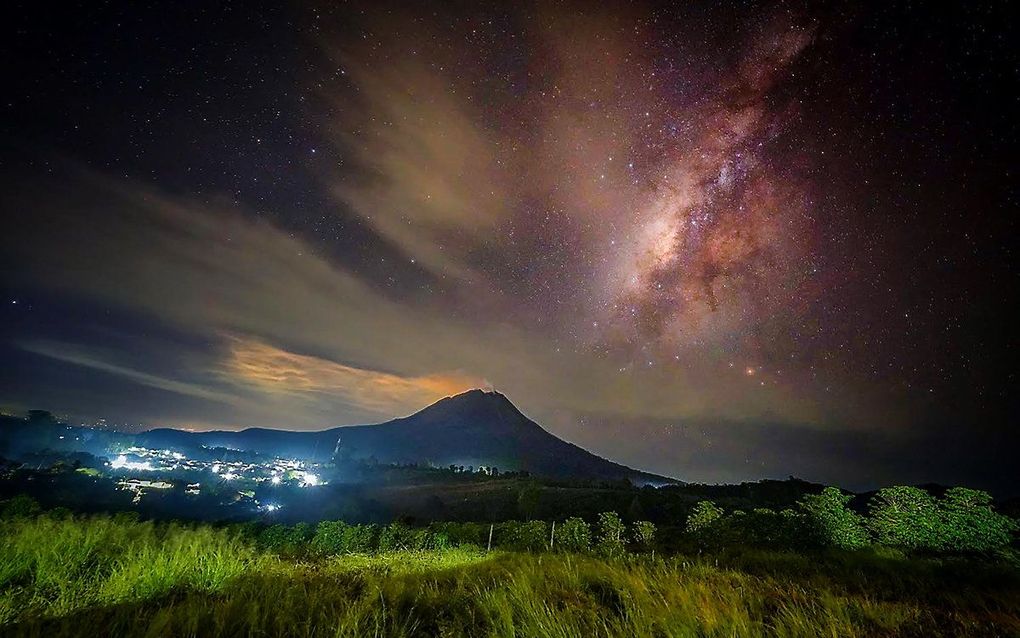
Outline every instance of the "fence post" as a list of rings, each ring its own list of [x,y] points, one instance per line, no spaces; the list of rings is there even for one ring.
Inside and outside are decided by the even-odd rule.
[[[494,525],[490,523],[490,528],[488,537],[487,552],[492,550],[491,549],[493,532]]]
[[[550,551],[552,551],[554,546],[555,526],[555,520],[553,520],[551,526],[551,532],[550,536],[549,547]]]

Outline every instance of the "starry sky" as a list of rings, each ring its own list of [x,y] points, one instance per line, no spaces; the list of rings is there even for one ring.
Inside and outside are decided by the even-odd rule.
[[[1016,263],[1017,49],[1009,34],[1006,3],[974,2],[951,7],[895,1],[867,6],[821,3],[364,3],[82,3],[60,12],[17,1],[7,8],[0,155],[0,403],[9,413],[44,407],[78,422],[141,427],[314,429],[404,416],[443,396],[474,387],[495,388],[555,434],[622,463],[692,481],[725,482],[791,475],[860,489],[896,482],[964,483],[1003,493],[1020,492],[1016,359]]]

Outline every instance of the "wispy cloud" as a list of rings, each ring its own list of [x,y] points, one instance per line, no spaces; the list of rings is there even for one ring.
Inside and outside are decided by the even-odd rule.
[[[224,363],[223,374],[233,382],[253,386],[262,392],[287,394],[310,400],[339,398],[346,403],[385,416],[412,412],[440,398],[484,385],[483,381],[459,373],[426,375],[411,377],[349,366],[323,358],[289,352],[256,339],[229,336],[229,355]]]
[[[117,363],[108,354],[86,349],[74,344],[43,340],[22,342],[18,344],[23,350],[53,359],[118,376],[138,384],[178,394],[235,405],[241,402],[238,396],[227,393],[220,392],[200,384],[182,381],[150,373]]]
[[[621,375],[618,363],[589,351],[561,348],[551,336],[503,321],[469,321],[422,300],[403,301],[386,296],[316,253],[316,248],[292,234],[243,214],[235,207],[170,196],[139,184],[79,172],[64,178],[73,188],[54,189],[25,183],[25,190],[2,193],[4,209],[20,212],[13,231],[0,239],[5,249],[32,266],[15,273],[20,278],[139,313],[216,343],[223,334],[242,335],[288,353],[307,353],[338,366],[326,375],[340,386],[364,377],[342,370],[385,371],[398,380],[406,401],[414,394],[406,388],[447,387],[442,371],[458,371],[469,379],[486,378],[538,418],[556,411],[597,411],[636,417],[689,418],[711,413],[721,418],[742,419],[765,413],[790,422],[818,422],[817,406],[794,388],[770,385],[748,393],[745,378],[715,373],[694,359],[683,370],[640,365]],[[277,395],[256,396],[249,392],[247,409],[255,424],[308,424],[328,425],[367,419],[363,400],[344,406],[338,391],[335,402],[313,406]],[[180,376],[190,378],[222,370],[222,362]],[[480,287],[472,292],[484,304],[490,293]],[[37,246],[47,246],[46,259],[38,259]],[[226,343],[221,359],[235,357]],[[322,386],[322,381],[293,380]]]

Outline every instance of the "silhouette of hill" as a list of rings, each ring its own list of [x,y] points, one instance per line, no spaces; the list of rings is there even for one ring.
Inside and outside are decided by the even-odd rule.
[[[374,459],[382,463],[429,463],[439,466],[455,465],[496,467],[502,470],[525,471],[538,476],[579,479],[629,479],[636,482],[676,482],[671,479],[633,469],[598,456],[556,437],[525,416],[501,393],[472,390],[439,401],[410,416],[374,425],[344,426],[316,432],[300,432],[256,428],[233,432],[216,431],[196,433],[167,429],[152,430],[137,436],[139,443],[153,447],[223,447],[272,455],[287,456],[324,461],[332,458],[339,442],[339,458]]]

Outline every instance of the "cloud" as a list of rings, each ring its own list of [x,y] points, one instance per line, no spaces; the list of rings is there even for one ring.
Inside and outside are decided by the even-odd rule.
[[[217,391],[201,384],[183,381],[146,372],[111,361],[111,355],[87,350],[75,344],[47,341],[30,341],[18,344],[22,350],[46,357],[118,376],[135,383],[177,394],[190,396],[202,399],[230,404],[235,406],[241,402],[239,396]]]
[[[460,374],[434,374],[412,377],[353,367],[318,357],[293,353],[251,338],[229,337],[229,356],[224,364],[223,374],[233,382],[251,385],[262,392],[287,394],[313,401],[338,398],[347,404],[384,416],[412,412],[441,398],[485,385],[485,381]]]
[[[299,353],[354,370],[382,371],[422,388],[451,370],[471,379],[486,378],[538,419],[555,411],[604,411],[635,416],[680,418],[713,413],[731,419],[766,413],[798,422],[817,422],[819,407],[795,388],[778,385],[750,388],[740,375],[717,374],[693,361],[683,369],[641,366],[621,374],[618,363],[596,352],[564,348],[547,335],[503,321],[478,320],[453,314],[443,303],[392,299],[317,254],[315,247],[292,234],[243,214],[236,206],[173,197],[139,184],[74,171],[62,177],[63,189],[27,181],[3,194],[5,209],[16,213],[2,249],[22,265],[15,273],[18,279],[148,317],[217,344],[224,334],[239,335],[289,353]],[[289,414],[287,423],[328,425],[355,422],[370,416],[350,393],[346,407],[339,392],[335,403],[312,405],[291,396],[249,393],[251,424],[277,424]],[[213,372],[220,371],[232,355],[229,343],[220,343],[223,353]],[[189,378],[208,377],[209,368],[189,371]],[[490,293],[478,288],[477,303],[484,304]],[[338,380],[341,368],[329,368]],[[267,405],[263,416],[257,406]]]
[[[346,159],[341,173],[329,177],[329,188],[341,203],[366,220],[374,229],[438,275],[476,281],[483,275],[470,264],[470,254],[491,237],[501,220],[508,215],[511,196],[508,180],[513,176],[500,158],[501,134],[484,124],[482,112],[469,101],[467,91],[444,69],[452,69],[456,61],[450,58],[444,65],[441,52],[429,44],[428,28],[417,22],[398,31],[399,20],[390,17],[385,30],[379,28],[371,39],[354,46],[337,47],[327,42],[322,47],[343,71],[356,90],[323,94],[332,112],[343,112],[343,119],[331,123],[332,140]],[[428,61],[412,53],[427,48],[432,52]]]

